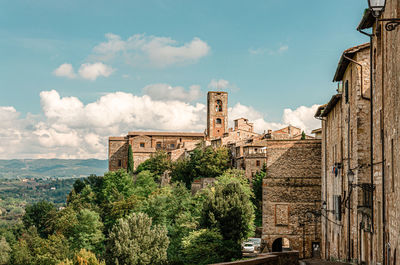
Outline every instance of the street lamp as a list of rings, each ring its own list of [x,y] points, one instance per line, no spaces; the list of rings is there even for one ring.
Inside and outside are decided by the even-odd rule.
[[[379,17],[383,10],[384,10],[386,2],[386,0],[368,0],[369,7],[375,17]]]
[[[349,186],[351,187],[354,181],[354,176],[355,176],[354,172],[350,169],[349,169],[347,174],[348,178]]]
[[[377,18],[381,15],[385,8],[386,2],[386,0],[368,0],[369,8],[372,12],[372,15]],[[392,31],[396,29],[396,27],[400,25],[400,18],[388,18],[384,19],[379,19],[379,21],[387,22],[385,25],[385,29],[388,31]]]

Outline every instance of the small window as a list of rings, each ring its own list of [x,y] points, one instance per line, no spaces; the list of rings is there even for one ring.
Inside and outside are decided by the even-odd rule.
[[[162,146],[161,142],[157,142],[156,144],[156,148],[161,148]]]
[[[170,144],[170,148],[175,148],[175,144]]]
[[[216,119],[216,124],[222,124],[222,120],[219,118]]]
[[[140,143],[140,148],[144,148],[145,147],[145,143]]]
[[[258,149],[256,148],[254,149],[255,153],[257,153]]]
[[[221,100],[217,100],[216,103],[216,112],[222,112],[222,101]]]
[[[260,161],[258,159],[256,162],[256,166],[259,167],[260,165]]]
[[[122,165],[122,161],[120,160],[118,160],[118,167],[121,167]]]

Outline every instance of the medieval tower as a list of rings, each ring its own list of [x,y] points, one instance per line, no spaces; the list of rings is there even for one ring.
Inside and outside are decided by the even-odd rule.
[[[209,91],[207,95],[207,138],[211,140],[211,139],[215,139],[223,136],[224,133],[228,131],[227,126],[228,128],[228,93],[220,91]]]

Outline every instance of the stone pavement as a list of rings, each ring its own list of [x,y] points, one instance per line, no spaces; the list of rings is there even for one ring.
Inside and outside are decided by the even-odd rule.
[[[302,265],[350,265],[350,263],[336,262],[328,261],[317,259],[305,259],[307,260],[303,260],[299,261],[299,264]]]

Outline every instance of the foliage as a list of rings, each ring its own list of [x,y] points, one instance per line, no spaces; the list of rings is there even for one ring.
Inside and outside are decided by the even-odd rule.
[[[201,223],[203,227],[219,230],[224,240],[225,248],[231,250],[226,252],[226,259],[229,260],[233,258],[237,258],[241,256],[241,241],[247,238],[254,230],[253,224],[254,218],[254,207],[251,201],[253,196],[247,180],[243,177],[239,171],[232,170],[227,172],[216,180],[215,187],[209,188],[206,192],[207,199],[204,202]]]
[[[94,253],[91,252],[85,249],[81,249],[78,253],[75,254],[73,260],[67,259],[57,264],[58,265],[105,265],[105,262],[103,261],[99,261]]]
[[[177,162],[173,164],[171,175],[173,181],[179,181],[185,183],[186,187],[190,188],[192,183],[194,179],[199,178],[205,177],[210,178],[214,178],[220,176],[223,172],[229,168],[230,162],[230,157],[229,152],[227,148],[222,148],[214,149],[211,147],[198,147],[191,152],[190,157],[183,160]]]
[[[306,135],[304,131],[302,131],[301,138],[301,140],[305,140],[306,139]]]
[[[115,202],[115,201],[128,197],[132,195],[134,190],[134,183],[131,175],[129,175],[125,170],[121,169],[120,170],[107,172],[104,176],[101,184],[101,188],[99,192],[99,201],[103,203]]]
[[[133,146],[129,145],[128,152],[128,156],[127,171],[129,174],[133,174],[134,170],[134,163],[133,156],[132,147]]]
[[[46,239],[41,238],[34,227],[31,227],[27,232],[22,235],[17,244],[13,246],[12,258],[11,259],[11,264],[20,265],[32,264],[33,265],[45,264],[54,265],[65,259],[70,257],[71,254],[68,243],[62,235],[51,235]]]
[[[113,227],[109,237],[108,253],[113,255],[108,256],[110,263],[131,265],[136,264],[161,264],[167,261],[167,250],[169,241],[165,227],[156,225],[152,227],[152,220],[145,213],[134,213],[126,218],[120,219],[117,224]]]
[[[32,226],[36,227],[37,230],[41,237],[45,237],[50,233],[47,228],[48,224],[55,214],[56,210],[53,203],[51,203],[46,201],[43,201],[27,206],[22,220],[26,228],[28,228]]]
[[[153,177],[154,174],[147,170],[146,171],[142,171],[137,175],[136,180],[134,184],[134,192],[133,192],[136,196],[143,197],[148,197],[152,192],[156,190],[158,186]]]
[[[143,212],[149,215],[152,219],[154,224],[164,225],[168,231],[168,236],[170,240],[170,244],[168,248],[168,261],[172,263],[178,263],[182,258],[181,254],[182,242],[182,238],[188,235],[192,231],[197,228],[202,205],[200,199],[192,196],[190,192],[181,184],[173,184],[175,185],[165,187],[150,195],[148,200],[144,201],[140,209]]]
[[[253,177],[252,182],[252,190],[254,194],[253,201],[255,208],[255,223],[258,227],[262,225],[262,188],[263,180],[266,176],[266,164],[264,164],[263,167],[262,171],[257,172]]]
[[[223,256],[222,252],[224,247],[222,235],[216,230],[201,229],[199,230],[193,231],[187,236],[183,240],[183,249],[182,251],[185,263],[185,264],[196,265],[203,265],[221,262],[223,261]]]
[[[0,240],[0,265],[2,265],[7,264],[10,258],[10,255],[11,249],[8,243],[5,238],[6,237],[1,237]]]
[[[161,175],[167,170],[171,169],[171,162],[167,153],[163,151],[159,151],[148,159],[139,165],[138,166],[136,172],[137,174],[141,172],[146,170],[151,172],[155,178],[155,180],[158,180]]]

